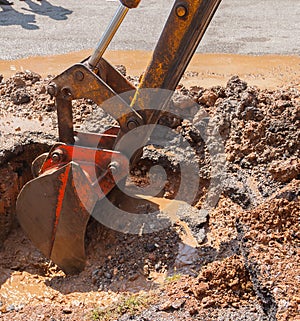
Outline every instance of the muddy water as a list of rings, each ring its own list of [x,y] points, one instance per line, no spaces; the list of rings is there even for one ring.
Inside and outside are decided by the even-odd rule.
[[[14,271],[5,269],[0,266],[0,299],[3,303],[3,312],[12,304],[17,308],[21,308],[26,305],[34,306],[41,303],[50,304],[53,302],[62,302],[66,305],[75,306],[80,303],[89,306],[101,305],[106,306],[118,297],[120,291],[127,291],[131,292],[148,291],[155,286],[159,286],[164,283],[167,275],[166,273],[151,271],[151,283],[142,274],[135,280],[124,280],[111,284],[110,291],[99,291],[91,285],[81,279],[90,278],[89,265],[87,268],[80,277],[65,277],[63,272],[59,271],[46,275],[33,274],[26,271]],[[184,205],[182,201],[173,201],[162,198],[149,196],[140,197],[139,207],[141,207],[144,201],[145,207],[150,201],[157,205],[159,209],[169,216],[171,221],[175,221],[178,226],[178,231],[181,241],[179,245],[176,261],[179,267],[191,264],[196,253],[195,247],[197,243],[193,237],[187,225],[178,219],[177,213],[181,206]],[[22,232],[18,229],[11,236],[6,245],[6,251],[10,251],[10,241],[12,245],[11,251],[15,251],[13,239],[22,240],[17,234]],[[128,202],[126,199],[122,199],[128,210],[131,209],[133,213],[135,208],[133,203]],[[31,243],[27,244],[22,243],[23,247],[33,251]]]
[[[156,205],[157,209],[169,218],[170,222],[174,223],[181,227],[182,232],[179,235],[183,243],[191,247],[196,247],[198,244],[196,240],[193,236],[187,224],[179,219],[179,212],[185,207],[189,205],[183,201],[167,199],[166,198],[156,197],[144,195],[135,195],[136,198],[130,199],[123,196],[121,201],[119,202],[119,206],[124,210],[129,211],[127,212],[134,213],[136,210],[137,204],[136,200],[138,199],[139,203],[139,209],[144,205],[146,209],[149,203],[150,202]]]
[[[182,79],[182,83],[188,87],[197,84],[206,87],[217,85],[225,85],[228,79],[233,75],[238,75],[245,80],[251,85],[255,85],[261,88],[274,88],[289,84],[295,84],[299,83],[300,73],[300,56],[276,56],[272,55],[264,56],[251,56],[224,54],[196,54],[188,67],[186,76]],[[58,74],[73,64],[81,61],[90,55],[91,51],[87,50],[78,52],[61,55],[41,57],[32,57],[18,60],[8,61],[0,61],[0,72],[5,78],[13,75],[16,71],[20,71],[28,69],[36,72],[44,76],[51,74]],[[104,56],[113,64],[122,64],[126,66],[129,75],[139,75],[144,71],[151,56],[151,52],[141,51],[108,51]]]
[[[69,302],[70,305],[77,305],[79,302],[90,305],[98,305],[100,301],[104,305],[110,304],[117,295],[117,294],[103,292],[93,291],[83,293],[79,291],[66,294],[61,293],[60,291],[46,285],[49,280],[48,280],[38,275],[33,275],[27,272],[19,272],[17,271],[12,273],[5,283],[1,284],[1,294],[0,299],[5,302],[4,311],[11,305],[13,305],[17,308],[21,308],[26,305],[30,304],[31,306],[42,303],[51,303],[54,301]]]

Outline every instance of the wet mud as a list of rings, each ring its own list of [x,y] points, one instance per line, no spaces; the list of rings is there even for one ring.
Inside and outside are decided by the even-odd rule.
[[[229,78],[234,75],[238,75],[250,85],[254,85],[263,88],[273,89],[287,84],[297,84],[300,74],[300,60],[299,56],[269,55],[258,56],[226,54],[202,54],[196,53],[193,57],[182,80],[182,82],[187,88],[196,84],[207,88],[217,85],[225,86]],[[0,73],[6,78],[11,76],[20,71],[33,70],[40,74],[43,78],[49,75],[58,74],[72,65],[87,58],[92,54],[92,50],[85,50],[83,51],[60,55],[43,57],[39,56],[14,60],[0,60]],[[115,65],[125,65],[127,70],[128,74],[139,76],[144,72],[151,57],[151,52],[147,51],[112,51],[105,52],[105,58]]]
[[[191,208],[183,208],[167,227],[142,235],[133,235],[110,229],[91,218],[86,237],[87,264],[85,270],[77,276],[67,276],[54,264],[42,256],[23,233],[14,218],[14,202],[18,190],[30,177],[30,161],[56,140],[56,113],[53,100],[45,94],[45,85],[51,77],[45,79],[34,73],[23,72],[2,80],[0,87],[1,165],[0,218],[10,216],[10,233],[6,230],[1,236],[3,241],[0,253],[0,320],[7,320],[241,320],[297,320],[300,312],[300,251],[299,219],[300,169],[299,163],[300,137],[300,88],[291,74],[291,81],[278,88],[256,88],[238,76],[228,78],[225,85],[203,86],[199,77],[192,74],[193,86],[188,88],[183,84],[178,87],[173,100],[173,110],[184,109],[186,118],[161,117],[160,124],[171,127],[181,137],[188,141],[197,156],[193,157],[174,137],[166,152],[154,145],[147,146],[138,165],[131,170],[131,185],[146,186],[149,182],[149,168],[154,165],[164,165],[166,173],[165,182],[159,195],[149,199],[155,206],[165,207],[176,194],[180,185],[180,165],[196,162],[199,166],[199,186]],[[219,183],[211,189],[211,166],[214,160],[207,147],[208,140],[203,139],[204,111],[218,132],[224,148],[219,153],[224,160],[222,170],[217,173]],[[74,104],[74,120],[76,129],[99,108],[90,101],[79,101]],[[137,298],[142,298],[145,292],[152,300],[134,308],[124,305],[124,297]],[[149,200],[139,205],[137,216],[150,210]],[[191,192],[188,185],[182,188],[182,199]],[[113,306],[123,301],[119,315]],[[103,111],[102,118],[108,119]],[[158,185],[158,176],[154,176]]]

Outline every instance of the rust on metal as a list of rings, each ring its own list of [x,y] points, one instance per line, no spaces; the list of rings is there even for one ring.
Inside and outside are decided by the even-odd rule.
[[[74,274],[80,272],[84,268],[86,259],[84,242],[86,227],[90,217],[90,214],[96,203],[98,198],[81,167],[73,161],[62,168],[63,170],[61,185],[56,205],[56,219],[57,219],[52,241],[52,245],[50,258],[68,274]]]
[[[99,75],[102,80],[115,92],[119,94],[130,91],[135,91],[136,89],[134,85],[130,82],[118,71],[106,60],[103,57],[98,64]],[[127,101],[128,104],[131,101]]]
[[[96,203],[111,191],[115,185],[127,175],[128,167],[128,159],[119,152],[103,149],[69,145],[58,143],[52,147],[39,172],[39,177],[27,183],[22,190],[17,200],[17,213],[20,224],[36,246],[42,251],[45,256],[51,259],[68,274],[77,273],[84,269],[85,261],[84,239],[86,227],[91,213]],[[103,140],[108,145],[114,144],[118,127],[113,129],[106,135],[99,135],[99,140]],[[96,138],[88,134],[84,140],[88,141],[91,137],[94,143]],[[59,160],[52,155],[60,155]],[[113,170],[112,165],[113,163],[117,170]]]
[[[166,23],[157,44],[150,62],[141,80],[135,95],[131,103],[132,109],[148,109],[152,106],[156,107],[153,111],[147,112],[147,116],[143,117],[146,124],[153,124],[157,123],[161,113],[158,111],[163,109],[169,99],[171,94],[176,88],[178,84],[205,32],[221,0],[176,0]],[[153,92],[141,90],[151,88],[167,89],[169,91],[158,91],[156,96]],[[140,137],[141,142],[146,142],[151,133],[151,129],[145,132],[144,137]],[[132,160],[136,163],[139,154]],[[146,113],[139,111],[142,116]],[[127,128],[123,125],[120,129]]]
[[[139,89],[146,88],[160,88],[174,91],[179,82],[208,26],[221,0],[176,0],[155,49],[151,60],[143,76],[139,85]],[[133,103],[145,110],[150,103],[137,98]],[[183,11],[185,12],[183,16]]]
[[[62,142],[70,144],[74,143],[73,119],[72,112],[72,100],[83,98],[87,98],[92,100],[103,108],[107,112],[119,121],[121,128],[123,125],[123,131],[127,130],[125,126],[126,122],[126,114],[134,113],[132,108],[121,98],[117,94],[110,86],[83,64],[75,64],[60,75],[53,79],[51,84],[52,88],[55,86],[57,94],[56,99],[56,103],[58,118],[59,137]],[[120,83],[120,92],[123,92],[128,89],[132,89],[132,86],[129,86],[128,83],[121,74],[116,71],[110,76],[105,76],[110,80],[113,87],[118,89],[118,83]],[[106,66],[108,71],[112,71],[112,67],[103,61],[101,62]],[[113,105],[108,103],[110,98],[115,97]],[[79,72],[84,76],[80,81],[77,76]],[[134,117],[138,118],[135,113]]]
[[[125,6],[129,8],[134,8],[138,7],[139,4],[141,0],[120,0],[121,3]]]

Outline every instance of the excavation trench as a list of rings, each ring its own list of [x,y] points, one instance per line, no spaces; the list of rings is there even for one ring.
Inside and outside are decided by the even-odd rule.
[[[70,313],[75,320],[96,314],[99,308],[111,308],[111,304],[127,294],[141,296],[141,289],[158,300],[140,314],[136,313],[135,320],[171,320],[175,318],[182,320],[224,320],[224,318],[238,320],[291,320],[299,315],[300,261],[299,243],[300,141],[300,100],[299,85],[293,83],[278,89],[260,89],[252,87],[238,77],[230,78],[225,86],[203,88],[194,76],[194,86],[190,89],[179,85],[174,98],[174,111],[188,116],[186,118],[166,117],[159,122],[164,126],[171,127],[177,136],[169,136],[163,149],[155,143],[145,148],[142,159],[132,171],[132,185],[147,186],[151,174],[156,187],[162,187],[161,192],[149,201],[163,207],[175,197],[182,181],[180,177],[183,165],[197,162],[199,185],[191,207],[183,207],[175,220],[165,227],[146,234],[127,234],[99,223],[92,217],[88,226],[86,238],[87,266],[78,276],[67,276],[36,250],[15,222],[15,200],[19,190],[31,178],[30,167],[31,161],[50,147],[57,138],[56,112],[54,102],[45,92],[45,87],[51,78],[44,79],[37,74],[26,71],[0,82],[0,118],[1,138],[0,171],[1,175],[0,198],[1,249],[0,256],[0,310],[3,320],[25,320],[48,312],[53,318],[66,320]],[[217,149],[219,158],[210,153],[202,132],[208,118],[221,137],[223,149]],[[74,120],[76,129],[100,108],[90,101],[76,101],[74,105]],[[137,214],[145,214],[151,207],[146,203],[135,205],[120,197],[118,207],[132,211],[134,207],[138,208]],[[224,157],[226,161],[216,168],[223,169],[215,175],[218,184],[212,185],[211,166],[216,158],[219,162]],[[166,167],[165,176],[163,172],[149,170],[153,165]],[[182,195],[189,195],[192,185],[182,186]],[[89,128],[96,131],[101,127],[97,119]],[[101,111],[101,119],[108,121],[107,115]],[[189,148],[181,144],[182,140],[187,141]],[[122,321],[133,317],[124,315]],[[204,208],[204,203],[212,206]]]
[[[15,206],[17,197],[21,189],[25,183],[32,179],[31,166],[32,161],[39,155],[49,149],[49,145],[42,143],[30,143],[32,144],[16,146],[10,151],[5,152],[0,161],[1,164],[0,169],[1,182],[0,197],[0,245],[2,246],[9,233],[13,227],[16,227],[17,223],[15,212]]]

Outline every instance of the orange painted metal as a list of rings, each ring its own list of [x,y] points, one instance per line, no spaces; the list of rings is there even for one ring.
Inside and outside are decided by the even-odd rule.
[[[116,185],[120,181],[128,175],[129,161],[121,152],[109,149],[99,148],[99,142],[108,148],[114,145],[119,128],[113,127],[101,135],[92,134],[76,133],[78,140],[90,146],[96,145],[96,147],[81,146],[58,143],[53,146],[42,165],[37,178],[27,183],[22,190],[18,198],[17,207],[17,213],[20,224],[36,246],[42,251],[45,256],[51,259],[64,271],[69,274],[79,273],[84,267],[86,259],[84,245],[85,232],[88,221],[96,203],[107,195]]]
[[[56,209],[55,216],[55,221],[53,227],[52,236],[51,238],[52,248],[54,243],[57,229],[59,222],[61,212],[64,198],[66,188],[70,170],[70,167],[67,167],[66,172],[61,173],[59,177],[59,182],[60,180],[61,185],[58,192]]]
[[[128,174],[129,164],[128,158],[118,151],[115,151],[107,149],[100,149],[97,144],[97,148],[79,146],[75,145],[70,145],[58,143],[52,147],[40,170],[39,175],[46,175],[62,167],[71,162],[74,162],[80,166],[88,179],[90,183],[94,187],[99,199],[103,198],[116,184],[120,180]],[[87,134],[81,133],[81,138],[87,142],[94,143],[104,141],[104,145],[113,145],[116,135],[111,135],[107,134],[103,135]],[[110,166],[113,161],[115,167],[114,172],[113,174]],[[60,191],[64,192],[63,184],[57,196],[61,197]],[[117,129],[113,129],[109,132],[115,133]],[[58,203],[57,211],[59,211],[59,198]]]

